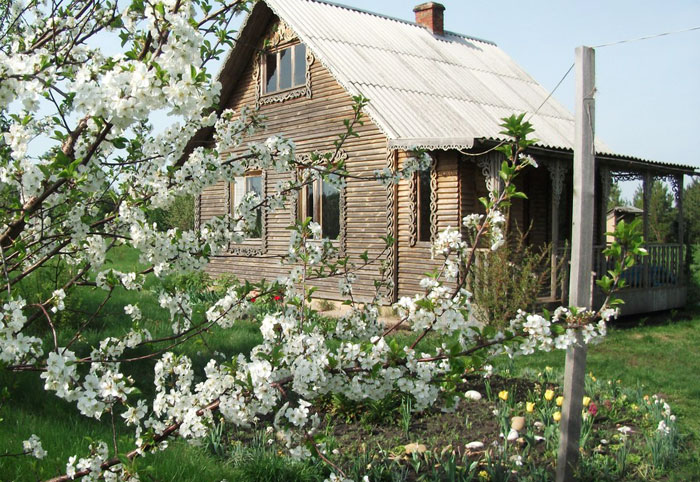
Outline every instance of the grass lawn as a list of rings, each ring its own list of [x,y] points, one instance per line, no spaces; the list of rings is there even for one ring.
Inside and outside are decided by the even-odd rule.
[[[622,385],[634,387],[641,382],[647,394],[662,394],[679,418],[680,429],[687,435],[687,449],[666,476],[670,480],[692,480],[700,478],[700,459],[696,453],[700,436],[700,311],[680,313],[671,321],[668,314],[642,323],[625,320],[612,327],[605,342],[589,349],[588,368],[599,380],[622,380]],[[68,456],[86,456],[90,440],[112,441],[112,432],[109,414],[105,414],[100,421],[80,416],[72,405],[50,395],[45,396],[37,373],[9,373],[0,371],[0,455],[20,452],[22,441],[34,433],[39,435],[49,455],[41,462],[25,457],[0,457],[0,480],[37,480],[63,474]],[[137,461],[143,480],[166,481],[233,480],[322,480],[328,474],[327,467],[314,463],[295,464],[258,444],[257,451],[244,450],[236,440],[235,433],[229,432],[201,447],[191,446],[181,441],[173,441],[169,450]],[[483,406],[465,425],[463,414],[445,416],[434,414],[414,418],[411,431],[401,431],[397,407],[378,404],[374,409],[379,419],[357,417],[352,424],[326,417],[330,437],[332,426],[346,432],[337,434],[337,441],[356,440],[353,451],[378,434],[378,443],[385,443],[387,453],[397,445],[423,438],[443,442],[440,426],[447,432],[460,423],[467,432],[454,432],[455,436],[472,439],[471,430],[483,425],[493,432],[493,422],[479,424],[477,420],[491,420],[489,411]],[[139,295],[116,290],[92,328],[87,330],[79,344],[85,346],[107,335],[122,336],[127,330],[128,320],[122,309],[125,304],[139,302],[145,322],[155,337],[169,334],[168,313],[157,305],[157,295],[151,291],[154,283],[149,279]],[[244,321],[225,331],[217,328],[173,351],[189,355],[199,373],[214,351],[224,353],[228,357],[247,352],[262,340],[256,322]],[[544,370],[546,366],[563,368],[563,353],[549,353],[518,359],[514,364],[502,359],[498,365],[504,370]],[[88,287],[80,289],[70,305],[75,310],[89,312],[103,301],[105,292]],[[112,261],[118,270],[139,264],[132,251],[117,251]],[[151,379],[154,362],[149,361],[130,372],[137,381]],[[120,451],[129,450],[133,445],[133,431],[117,432]],[[76,311],[59,322],[74,325],[81,315]],[[363,453],[350,454],[355,463],[373,463],[362,459]],[[428,338],[422,344],[424,350],[440,341]],[[143,381],[138,387],[147,395],[153,390]],[[47,335],[46,351],[52,349]],[[67,337],[59,339],[59,344],[66,344]],[[41,287],[26,286],[28,292]],[[7,396],[1,396],[3,388],[7,388]]]

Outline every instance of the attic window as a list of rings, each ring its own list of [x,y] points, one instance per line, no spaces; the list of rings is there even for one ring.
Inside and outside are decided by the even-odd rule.
[[[263,86],[265,95],[300,87],[305,86],[307,81],[306,76],[307,64],[306,47],[302,43],[273,52],[265,54],[263,67],[264,71],[264,81]]]

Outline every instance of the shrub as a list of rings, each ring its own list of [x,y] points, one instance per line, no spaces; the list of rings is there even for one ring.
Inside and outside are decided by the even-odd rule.
[[[475,266],[470,282],[474,306],[473,314],[479,322],[501,328],[507,326],[508,322],[516,316],[518,310],[533,311],[545,285],[550,279],[550,261],[551,245],[537,247],[526,244],[526,235],[521,233],[500,249],[494,251],[484,250]]]

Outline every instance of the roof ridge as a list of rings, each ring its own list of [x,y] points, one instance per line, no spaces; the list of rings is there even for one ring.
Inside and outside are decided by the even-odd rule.
[[[424,26],[412,21],[360,8],[329,0],[307,0],[305,1],[329,5],[348,10],[366,14],[377,17],[395,21],[406,24],[422,28],[427,30]],[[437,37],[454,36],[466,39],[486,43],[495,46],[497,46],[496,42],[456,32],[445,30],[443,35]]]

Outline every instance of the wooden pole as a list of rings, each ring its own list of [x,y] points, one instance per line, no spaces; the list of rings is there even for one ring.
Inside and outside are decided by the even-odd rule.
[[[594,99],[595,90],[594,53],[593,48],[581,46],[575,50],[576,84],[575,134],[574,158],[571,268],[569,289],[570,293],[569,305],[591,309],[592,291],[592,269],[594,209],[595,161],[594,134],[595,104]],[[573,480],[574,471],[578,462],[580,441],[582,401],[584,394],[584,383],[586,359],[586,345],[582,343],[581,336],[577,335],[577,342],[567,350],[565,370],[562,416],[560,428],[560,441],[556,471],[556,481],[563,482]]]

